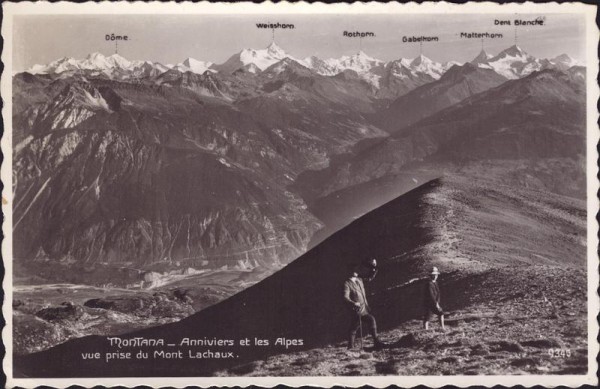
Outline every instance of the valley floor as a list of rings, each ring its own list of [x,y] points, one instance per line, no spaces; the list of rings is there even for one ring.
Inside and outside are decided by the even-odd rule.
[[[252,271],[218,270],[184,276],[180,275],[171,277],[170,281],[156,287],[141,289],[110,287],[100,287],[72,284],[44,284],[15,286],[13,294],[14,350],[16,354],[27,354],[44,350],[72,339],[90,335],[112,335],[125,333],[144,328],[175,322],[216,303],[252,285],[267,274],[258,270]]]

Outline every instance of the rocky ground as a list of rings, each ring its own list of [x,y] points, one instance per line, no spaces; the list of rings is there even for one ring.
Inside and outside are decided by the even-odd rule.
[[[461,177],[448,176],[425,184],[359,218],[278,272],[222,301],[181,320],[128,333],[129,337],[141,336],[178,344],[183,336],[235,340],[227,349],[235,355],[230,359],[206,358],[200,364],[196,358],[182,358],[178,362],[136,359],[124,364],[107,365],[103,360],[89,360],[74,372],[69,366],[81,362],[81,353],[91,350],[114,351],[104,337],[92,336],[81,337],[41,352],[15,357],[16,374],[23,377],[108,376],[191,376],[236,375],[279,376],[283,375],[482,374],[578,374],[586,371],[587,349],[586,215],[584,202],[532,189],[525,190]],[[382,337],[391,346],[382,350],[347,351],[345,343],[348,312],[341,297],[341,289],[351,267],[368,256],[378,258],[379,274],[367,287],[370,304]],[[448,319],[447,331],[442,333],[434,326],[430,332],[423,332],[418,319],[422,313],[422,284],[406,282],[427,275],[433,265],[439,268],[443,308],[453,313]],[[141,317],[179,298],[173,292],[160,302],[157,295],[145,300],[143,306],[133,305]],[[82,304],[87,308],[112,312],[110,302],[91,295]],[[302,339],[302,346],[287,349],[275,342],[275,338]],[[257,343],[253,347],[236,341],[244,338],[272,340],[268,345]],[[238,278],[222,278],[219,284],[238,285],[247,282]],[[196,285],[208,286],[212,282],[207,279],[198,279]]]
[[[364,339],[364,349],[347,350],[345,342],[334,344],[321,348],[274,356],[262,361],[256,361],[217,372],[221,376],[283,376],[398,375],[501,375],[524,374],[583,374],[587,372],[588,357],[587,340],[586,287],[585,277],[581,272],[549,267],[528,266],[517,269],[506,268],[489,272],[481,282],[481,293],[470,295],[473,305],[454,313],[446,319],[446,330],[442,331],[438,323],[432,323],[429,331],[423,330],[421,321],[416,319],[405,322],[400,326],[382,331],[381,338],[390,346],[382,350],[373,350],[370,336]],[[383,317],[383,311],[374,313]]]

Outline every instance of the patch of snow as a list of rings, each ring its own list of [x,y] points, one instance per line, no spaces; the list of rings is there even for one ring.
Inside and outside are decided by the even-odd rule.
[[[219,158],[218,160],[219,162],[227,167],[231,168],[232,166],[231,164],[227,162],[224,158]]]
[[[62,138],[62,143],[59,148],[58,153],[60,158],[59,162],[73,153],[80,141],[81,137],[78,132],[74,131],[69,133]]]
[[[74,127],[80,123],[94,115],[94,112],[86,109],[76,108],[78,109],[71,109],[67,115],[67,111],[61,111],[54,119],[51,127],[52,129],[61,128],[70,128]]]
[[[15,146],[15,153],[18,153],[24,148],[33,140],[33,136],[31,135],[29,135],[20,142]]]

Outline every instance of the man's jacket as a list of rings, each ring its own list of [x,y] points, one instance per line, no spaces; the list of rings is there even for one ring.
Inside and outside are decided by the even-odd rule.
[[[440,291],[437,282],[433,282],[432,280],[429,280],[426,285],[425,289],[424,298],[424,304],[426,308],[429,308],[435,311],[438,307],[440,303]]]
[[[360,315],[364,315],[369,312],[369,308],[366,296],[366,292],[364,286],[363,280],[360,278],[356,278],[356,281],[349,279],[345,282],[344,287],[344,298],[348,304],[352,307],[356,313]],[[355,306],[356,302],[360,303],[360,308]]]

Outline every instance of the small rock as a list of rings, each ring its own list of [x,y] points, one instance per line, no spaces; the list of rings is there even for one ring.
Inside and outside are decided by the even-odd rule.
[[[13,300],[12,306],[14,310],[15,309],[17,308],[25,305],[25,303],[21,300],[15,299],[17,300]]]
[[[560,342],[556,339],[550,338],[546,339],[538,339],[520,342],[524,346],[526,346],[538,348],[559,348],[562,346]]]
[[[50,307],[42,309],[35,313],[36,316],[43,319],[47,321],[70,320],[76,320],[80,318],[83,314],[83,310],[80,306],[76,306],[70,302],[63,302],[61,306],[55,307]]]
[[[485,345],[477,345],[471,348],[470,356],[480,356],[489,355],[490,353],[489,347],[488,347]]]
[[[410,347],[418,345],[418,341],[414,334],[410,333],[406,335],[405,335],[398,340],[398,342],[396,342],[395,346],[400,347]]]
[[[511,360],[511,365],[517,367],[535,366],[538,364],[537,363],[534,359],[530,358],[520,358],[512,361]]]
[[[447,356],[449,357],[442,358],[438,360],[438,362],[447,363],[455,363],[459,361],[459,358],[458,358],[454,356]]]
[[[503,341],[498,341],[491,343],[500,351],[519,352],[523,352],[525,351],[523,347],[518,343],[517,342]]]

